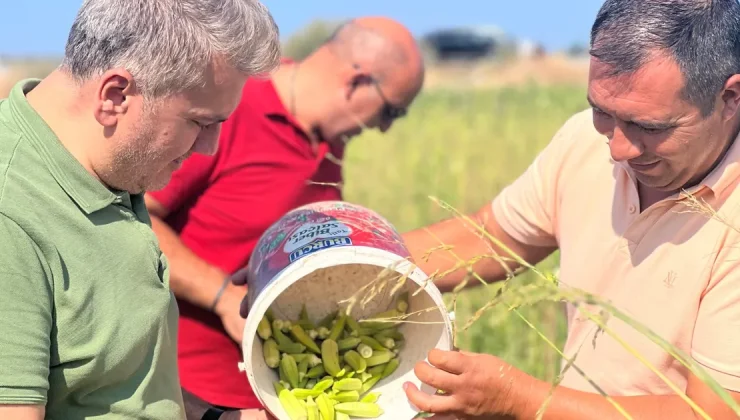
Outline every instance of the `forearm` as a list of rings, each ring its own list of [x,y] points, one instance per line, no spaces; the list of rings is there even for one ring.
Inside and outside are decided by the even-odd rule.
[[[45,406],[41,405],[0,405],[0,418],[4,419],[29,420],[42,420],[45,416]]]
[[[627,418],[614,405],[618,405],[634,419],[663,419],[680,420],[687,419],[694,420],[698,418],[693,410],[681,397],[674,395],[659,395],[620,397],[612,397],[612,403],[602,395],[579,391],[563,387],[557,387],[553,393],[542,418],[546,420],[561,420],[622,419]],[[527,419],[536,418],[538,411],[546,400],[551,388],[551,384],[539,380],[523,399],[523,404],[516,418]]]
[[[449,292],[464,280],[470,268],[487,283],[505,279],[510,271],[518,270],[521,266],[513,261],[508,251],[498,246],[490,237],[494,238],[520,257],[532,264],[537,263],[554,251],[554,248],[540,248],[528,246],[518,243],[503,231],[494,218],[489,204],[466,220],[455,218],[441,222],[426,228],[417,229],[402,236],[416,264],[429,276],[436,272],[442,277],[435,279],[435,285],[443,292]],[[480,284],[478,279],[470,279],[468,285]],[[481,233],[481,226],[486,234]]]
[[[158,217],[151,215],[152,227],[159,240],[161,248],[168,260],[170,268],[170,286],[177,297],[201,308],[210,309],[215,297],[228,275],[218,268],[208,263],[196,255],[185,245],[171,228]]]
[[[424,272],[430,275],[436,272],[440,275],[435,281],[435,285],[443,292],[448,292],[454,289],[465,277],[468,272],[468,266],[472,260],[481,256],[492,254],[487,242],[471,231],[472,229],[466,226],[464,222],[457,219],[450,219],[422,229],[415,230],[404,235],[404,239],[415,262]],[[472,268],[477,274],[489,282],[500,280],[506,278],[506,271],[502,265],[489,258],[483,258],[473,263]]]

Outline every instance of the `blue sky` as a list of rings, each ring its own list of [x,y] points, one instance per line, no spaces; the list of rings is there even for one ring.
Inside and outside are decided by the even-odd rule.
[[[590,26],[600,5],[601,0],[568,0],[564,1],[538,0],[523,1],[519,0],[374,0],[367,2],[358,2],[350,0],[262,0],[273,13],[284,37],[316,18],[337,19],[363,15],[386,15],[402,21],[418,36],[436,28],[463,25],[497,25],[513,36],[530,39],[541,43],[549,50],[566,48],[575,42],[587,43]],[[67,33],[81,0],[9,0],[2,6],[3,15],[0,21],[0,55],[19,56],[61,55]]]

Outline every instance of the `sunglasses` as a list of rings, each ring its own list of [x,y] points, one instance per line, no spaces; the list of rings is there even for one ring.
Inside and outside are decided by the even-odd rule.
[[[384,105],[381,111],[381,118],[388,123],[392,122],[397,119],[405,116],[407,112],[407,109],[403,107],[399,107],[390,102],[384,94],[380,86],[378,81],[373,77],[371,80],[384,104]]]

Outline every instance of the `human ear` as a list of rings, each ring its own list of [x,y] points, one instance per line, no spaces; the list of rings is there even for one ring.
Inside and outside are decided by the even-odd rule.
[[[728,79],[725,84],[721,94],[722,108],[722,119],[726,121],[734,118],[740,109],[740,74],[735,74]]]
[[[356,64],[353,65],[353,70],[346,85],[345,92],[345,99],[349,100],[354,93],[359,88],[372,82],[372,75],[362,70],[360,66]]]
[[[112,69],[105,73],[100,80],[95,96],[96,103],[94,110],[95,119],[104,127],[111,127],[116,125],[120,116],[124,115],[127,111],[130,103],[129,98],[133,93],[135,87],[132,75],[128,71],[120,69]]]

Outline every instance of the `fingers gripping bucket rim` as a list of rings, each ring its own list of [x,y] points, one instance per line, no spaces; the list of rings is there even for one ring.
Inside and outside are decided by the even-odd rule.
[[[339,308],[337,302],[356,294],[359,289],[378,278],[378,274],[392,272],[398,278],[406,277],[404,289],[409,291],[409,313],[419,313],[410,318],[419,323],[403,323],[398,329],[406,336],[405,345],[399,355],[400,365],[392,375],[378,382],[372,391],[382,393],[378,403],[385,413],[378,419],[411,419],[420,411],[411,405],[402,389],[403,382],[413,382],[425,392],[433,394],[436,390],[421,383],[412,370],[418,361],[426,360],[427,352],[433,348],[448,350],[453,348],[452,323],[439,290],[428,279],[425,273],[407,260],[408,253],[398,234],[389,223],[376,214],[359,206],[335,202],[323,202],[294,210],[270,228],[257,245],[263,249],[275,248],[268,252],[255,252],[248,273],[249,313],[245,327],[242,348],[244,356],[244,369],[251,386],[263,406],[279,419],[289,420],[276,395],[273,384],[279,378],[274,370],[266,365],[262,352],[262,341],[257,334],[257,325],[269,307],[277,317],[296,319],[304,302],[312,319],[317,320]],[[302,228],[288,222],[302,211],[307,212],[302,226],[311,225],[311,217],[325,218],[343,223],[351,245],[330,247],[316,251],[289,262],[283,268],[279,263],[270,276],[264,277],[264,264],[285,250],[285,244]],[[358,303],[351,315],[361,317],[387,309],[395,297],[390,292],[397,282],[363,306]],[[361,234],[374,229],[375,241]],[[280,249],[276,249],[274,238],[282,238]],[[328,240],[320,237],[305,246]],[[390,241],[395,245],[384,245]]]

